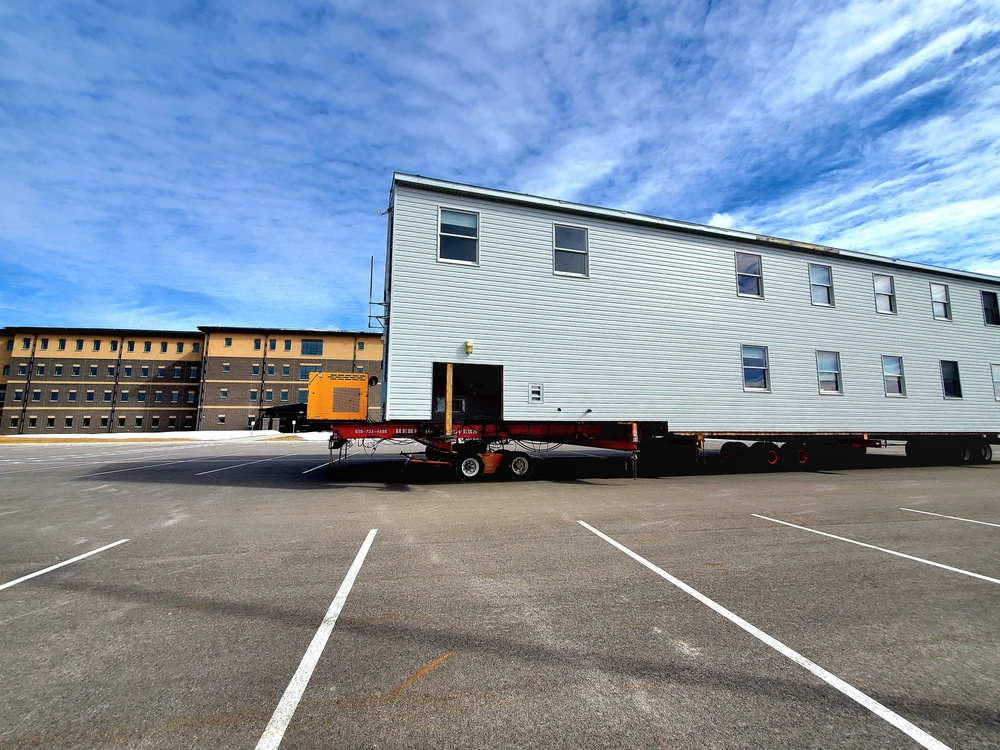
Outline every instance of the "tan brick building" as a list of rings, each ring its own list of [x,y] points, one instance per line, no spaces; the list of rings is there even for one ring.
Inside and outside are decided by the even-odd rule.
[[[7,327],[0,334],[0,435],[22,434],[26,435],[204,430],[240,430],[255,427],[278,427],[277,421],[263,416],[272,407],[305,403],[309,375],[316,371],[362,372],[380,377],[382,348],[381,335],[369,332],[203,327],[196,331],[166,331],[80,328]],[[372,404],[379,404],[377,387],[372,394]]]

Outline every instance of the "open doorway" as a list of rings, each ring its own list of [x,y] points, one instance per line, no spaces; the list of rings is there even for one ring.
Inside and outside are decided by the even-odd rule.
[[[459,423],[471,419],[484,417],[502,419],[502,397],[503,367],[498,365],[453,364],[453,421]],[[432,420],[444,422],[445,415],[446,364],[435,362],[433,366],[432,401]]]

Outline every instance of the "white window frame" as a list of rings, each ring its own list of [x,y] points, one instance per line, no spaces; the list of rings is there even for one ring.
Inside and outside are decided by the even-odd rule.
[[[763,272],[763,260],[761,254],[749,253],[734,251],[734,265],[737,283],[737,295],[741,297],[757,299],[764,299]],[[751,274],[739,271],[740,264],[739,260],[740,256],[744,256],[756,258],[758,262],[759,274]],[[758,293],[754,294],[742,292],[740,286],[740,277],[757,278]]]
[[[994,363],[990,365],[991,371],[991,376],[993,387],[995,400],[1000,401],[1000,363]]]
[[[819,394],[824,395],[843,395],[844,390],[842,362],[839,351],[827,350],[816,350],[816,362]],[[836,370],[822,369],[820,363],[820,354],[834,355],[836,359]],[[836,390],[825,389],[823,383],[823,373],[828,374],[832,373],[836,375]]]
[[[470,266],[478,266],[480,262],[480,252],[481,216],[480,212],[467,209],[443,205],[438,207],[436,253],[438,262]],[[442,232],[442,216],[444,211],[449,211],[457,213],[472,215],[476,217],[476,233],[474,237],[469,236]],[[466,240],[473,239],[475,243],[475,260],[471,261],[442,257],[441,252],[441,240],[443,236]]]
[[[891,315],[896,315],[898,311],[894,276],[889,274],[873,272],[872,276],[873,282],[873,289],[876,311],[878,314]],[[890,283],[891,290],[888,294],[878,291],[876,281],[878,277],[888,278]],[[888,297],[890,304],[890,309],[886,311],[879,309],[879,298]]]
[[[830,307],[835,307],[835,301],[833,271],[832,266],[824,264],[814,263],[808,263],[809,284],[811,304],[815,306]],[[821,284],[813,281],[812,272],[812,268],[820,268],[825,269],[829,272],[830,284]],[[817,302],[814,297],[813,293],[814,289],[823,289],[827,290],[829,302]]]
[[[934,320],[952,321],[952,306],[950,298],[950,289],[949,285],[938,282],[930,282],[929,285],[932,308],[932,316]],[[935,298],[936,289],[944,289],[944,301]],[[943,315],[938,315],[938,306],[943,304]]]
[[[552,246],[553,250],[552,261],[553,275],[581,278],[589,278],[589,228],[583,226],[561,223],[553,223],[552,228]],[[584,238],[584,249],[582,250],[571,248],[559,247],[556,243],[556,229],[559,228],[569,229],[583,232]],[[584,259],[584,273],[579,273],[569,271],[559,270],[556,266],[557,253],[569,253],[575,255],[582,255]]]
[[[744,392],[759,393],[771,392],[772,383],[770,371],[769,350],[767,346],[757,345],[741,345],[740,351],[741,357],[741,373]],[[757,367],[748,367],[746,364],[746,356],[744,352],[746,348],[762,349],[764,353],[764,364],[763,368]],[[762,388],[748,386],[746,374],[747,369],[756,370],[764,369],[764,374],[765,386]]]
[[[906,389],[905,372],[903,360],[902,356],[890,355],[881,355],[881,359],[883,378],[883,383],[885,396],[891,398],[906,398]],[[898,361],[900,374],[897,376],[886,373],[886,360],[894,360]],[[899,393],[890,392],[887,386],[889,378],[898,379],[900,389]]]

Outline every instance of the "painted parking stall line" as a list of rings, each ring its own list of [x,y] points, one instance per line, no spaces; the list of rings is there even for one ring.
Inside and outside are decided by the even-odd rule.
[[[1000,528],[1000,524],[976,520],[958,517],[936,513],[906,508],[900,508],[899,510],[942,518],[995,527]]]
[[[129,539],[122,539],[117,541],[80,555],[70,559],[6,583],[0,585],[0,590],[2,590],[68,565],[79,561],[122,544],[129,541]]]
[[[877,701],[818,665],[698,591],[592,526],[579,519],[580,525],[641,564],[787,658],[791,660],[902,732],[928,750],[950,750],[948,746]]]
[[[273,457],[247,462],[237,464],[218,468],[201,472],[195,474],[195,476],[201,476],[205,475],[242,467],[281,459],[288,458],[288,456],[273,456]]]
[[[871,549],[906,559],[975,578],[996,584],[1000,584],[1000,579],[994,578],[955,567],[881,547],[799,525],[757,514],[750,514],[754,517],[793,528]]]
[[[377,529],[372,529],[368,534],[318,629],[304,655],[297,670],[285,691],[258,743],[255,750],[277,750],[325,647],[377,533]]]

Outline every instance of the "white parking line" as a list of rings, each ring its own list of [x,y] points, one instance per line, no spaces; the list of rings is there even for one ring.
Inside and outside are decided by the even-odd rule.
[[[1000,585],[1000,579],[993,578],[940,563],[854,540],[768,517],[756,514],[750,514],[754,517],[835,539],[900,557],[983,580]]]
[[[326,467],[330,465],[330,461],[328,461],[314,467],[301,472],[303,474],[307,474],[319,469]]]
[[[129,541],[129,539],[122,539],[73,558],[28,575],[22,577],[4,584],[0,585],[0,590],[11,587],[27,580],[37,577],[54,570],[78,561]]]
[[[88,478],[111,474],[155,468],[183,463],[202,461],[207,460],[203,458],[194,458],[150,464],[105,471],[92,473],[78,476],[77,478]]]
[[[232,465],[197,473],[195,476],[200,476],[250,465],[286,458],[288,456],[274,456],[269,458]]]
[[[948,750],[948,746],[875,700],[834,675],[696,590],[595,528],[580,519],[579,524],[708,607],[783,655],[807,670],[901,731],[924,747],[933,750]]]
[[[283,695],[257,745],[255,750],[277,750],[289,723],[306,688],[312,673],[319,659],[375,537],[378,529],[372,529],[367,536],[307,650],[296,672]]]
[[[906,508],[900,508],[900,510],[910,512],[934,516],[943,518],[996,527],[1000,528],[1000,524],[980,521],[947,515]]]

